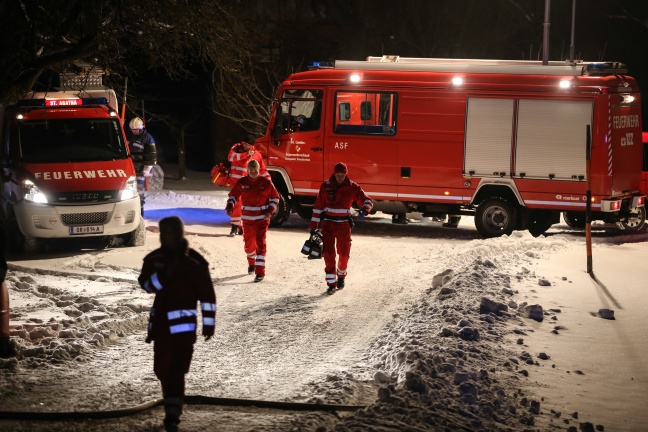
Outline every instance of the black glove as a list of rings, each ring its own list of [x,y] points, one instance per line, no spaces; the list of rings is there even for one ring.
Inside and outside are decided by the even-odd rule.
[[[310,235],[312,236],[316,234],[317,233],[317,229],[310,229]]]

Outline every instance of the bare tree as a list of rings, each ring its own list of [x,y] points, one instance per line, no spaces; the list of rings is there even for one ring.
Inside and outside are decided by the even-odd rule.
[[[13,100],[32,89],[43,72],[63,70],[70,62],[82,60],[95,64],[112,73],[117,85],[126,76],[136,77],[147,71],[162,72],[172,78],[191,76],[197,66],[210,70],[215,63],[228,64],[238,52],[233,50],[242,28],[240,21],[226,5],[233,3],[219,0],[202,0],[198,2],[139,0],[71,0],[61,1],[39,0],[4,0],[0,6],[0,48],[3,54],[0,58],[0,104]]]

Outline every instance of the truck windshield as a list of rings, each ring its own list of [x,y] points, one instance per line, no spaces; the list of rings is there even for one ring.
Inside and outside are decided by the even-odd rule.
[[[82,119],[63,119],[29,120],[16,123],[20,157],[23,162],[40,163],[71,162],[84,162],[105,160],[124,159],[128,157],[118,121],[114,119]]]

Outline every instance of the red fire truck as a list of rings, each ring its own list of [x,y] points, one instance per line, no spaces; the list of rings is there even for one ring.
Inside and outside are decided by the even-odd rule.
[[[427,59],[389,57],[370,57],[365,61],[340,61],[289,76],[279,88],[266,135],[256,142],[266,156],[269,172],[283,199],[272,224],[281,225],[293,210],[308,218],[321,182],[329,176],[336,161],[348,164],[351,178],[359,183],[375,201],[374,209],[387,213],[421,212],[425,217],[452,214],[474,215],[477,230],[484,237],[495,237],[526,229],[538,236],[559,220],[561,212],[576,220],[584,220],[586,207],[587,143],[591,136],[591,206],[593,219],[623,224],[628,229],[640,229],[645,223],[644,197],[639,191],[641,164],[641,122],[639,86],[620,63],[578,63],[481,60]]]
[[[59,91],[29,94],[29,98],[7,106],[0,106],[0,134],[2,141],[0,156],[2,194],[0,217],[6,228],[11,249],[17,252],[26,252],[38,249],[45,240],[98,236],[108,239],[120,239],[114,244],[143,245],[145,238],[145,228],[142,218],[134,166],[130,158],[123,128],[117,113],[117,103],[114,91],[99,86],[91,87],[87,85],[80,91]]]
[[[640,190],[643,195],[648,195],[648,132],[642,132],[643,150],[643,167],[641,181]]]

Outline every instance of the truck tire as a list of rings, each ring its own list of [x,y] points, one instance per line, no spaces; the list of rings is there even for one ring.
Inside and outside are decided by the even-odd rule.
[[[565,222],[570,228],[577,229],[584,229],[586,224],[586,217],[584,212],[563,212],[562,215]]]
[[[491,198],[486,200],[478,206],[475,218],[475,224],[478,232],[485,238],[499,237],[505,235],[510,235],[517,223],[517,214],[515,208],[506,200],[498,198]]]
[[[643,229],[646,225],[646,212],[645,207],[639,207],[639,213],[634,217],[629,217],[626,223],[625,221],[618,222],[618,226],[622,229],[628,231],[639,231]]]
[[[290,215],[290,206],[288,205],[288,201],[284,195],[280,193],[279,196],[279,202],[276,210],[270,220],[270,227],[278,227],[282,225],[286,221]]]
[[[305,206],[299,205],[297,208],[297,213],[301,218],[309,220],[312,218],[313,208],[315,207],[311,206]]]
[[[43,243],[35,238],[25,237],[20,229],[16,219],[12,217],[7,221],[6,225],[8,245],[8,248],[10,252],[18,254],[28,254],[38,252],[42,249]]]
[[[553,224],[551,220],[551,215],[549,211],[536,210],[530,214],[529,219],[527,223],[528,229],[532,236],[537,237],[545,233]]]

